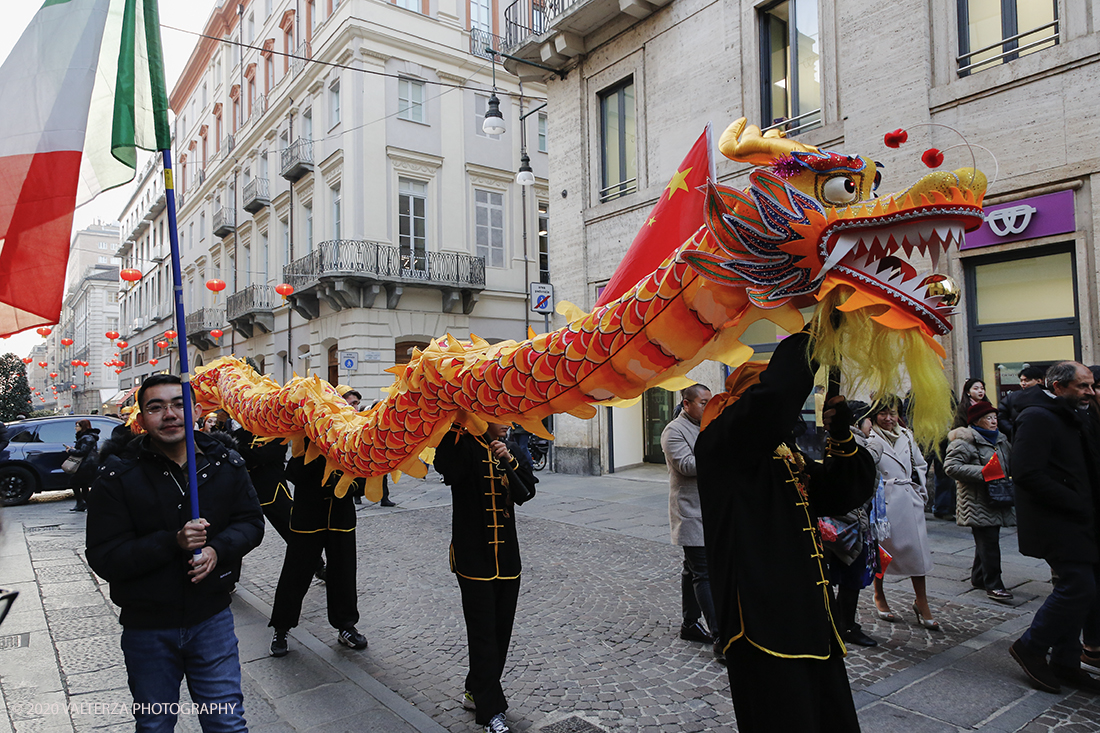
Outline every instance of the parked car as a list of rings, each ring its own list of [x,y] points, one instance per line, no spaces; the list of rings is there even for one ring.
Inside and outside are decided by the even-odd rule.
[[[71,476],[60,469],[67,455],[65,446],[75,446],[76,421],[88,418],[93,428],[99,428],[101,445],[110,437],[114,428],[122,423],[119,419],[95,415],[71,415],[30,419],[8,423],[9,445],[0,452],[0,505],[11,506],[27,502],[35,492],[71,489]]]

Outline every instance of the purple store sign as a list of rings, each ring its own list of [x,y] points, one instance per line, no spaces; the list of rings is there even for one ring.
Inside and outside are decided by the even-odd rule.
[[[1074,191],[1068,190],[1012,202],[985,207],[985,221],[977,231],[967,233],[961,249],[966,250],[1022,240],[1033,239],[1075,231]]]

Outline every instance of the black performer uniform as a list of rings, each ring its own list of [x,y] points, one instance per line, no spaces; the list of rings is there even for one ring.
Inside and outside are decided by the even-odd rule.
[[[292,458],[287,462],[286,474],[295,487],[290,520],[290,529],[284,561],[277,587],[269,627],[286,630],[297,626],[300,617],[302,602],[324,551],[327,562],[326,588],[328,619],[333,627],[340,630],[354,627],[359,621],[356,585],[356,552],[355,533],[356,517],[352,497],[353,484],[343,498],[335,498],[334,490],[343,473],[335,471],[324,481],[325,461],[323,455],[306,465],[302,456]]]
[[[470,668],[464,685],[476,704],[476,723],[486,726],[491,718],[508,709],[501,682],[514,620],[519,588],[521,565],[513,506],[533,496],[537,482],[529,462],[514,442],[504,441],[513,458],[511,462],[497,461],[489,448],[490,439],[453,429],[445,435],[435,453],[434,465],[452,490],[452,540],[450,548],[450,563],[459,583],[468,637]]]
[[[238,451],[244,459],[249,474],[261,505],[264,515],[284,540],[289,541],[292,499],[286,484],[286,445],[280,440],[257,442],[256,436],[241,426],[232,433],[238,444]]]
[[[800,333],[782,340],[759,381],[725,409],[701,432],[695,448],[706,547],[711,568],[711,584],[719,625],[719,642],[726,654],[738,729],[743,733],[786,731],[859,731],[859,726],[842,657],[846,652],[831,611],[830,587],[816,518],[843,514],[867,501],[874,491],[876,471],[873,457],[849,435],[842,443],[830,440],[823,464],[809,460],[794,447],[791,432],[813,387],[814,370],[807,356],[808,334]]]

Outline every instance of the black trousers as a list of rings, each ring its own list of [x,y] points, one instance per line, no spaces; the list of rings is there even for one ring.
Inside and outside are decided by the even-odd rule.
[[[325,585],[329,623],[335,628],[342,629],[354,626],[359,622],[356,585],[356,547],[354,530],[346,531],[323,530],[312,533],[289,532],[284,561],[276,590],[270,626],[279,629],[289,629],[298,626],[303,600],[324,551],[328,561]]]
[[[476,706],[476,724],[487,725],[492,717],[507,710],[507,702],[502,689],[501,680],[511,636],[519,591],[519,579],[482,581],[456,576],[460,587],[469,646],[469,671],[465,683],[466,690],[472,695]]]
[[[697,622],[701,614],[713,636],[717,630],[717,623],[709,580],[709,575],[705,547],[701,546],[683,546],[684,557],[681,581],[683,625],[689,626]]]
[[[827,660],[776,657],[761,650],[742,638],[729,646],[726,655],[732,696],[739,733],[776,733],[780,731],[803,733],[856,733],[860,730],[840,646],[834,640],[832,653]]]
[[[971,528],[975,544],[975,555],[972,567],[971,580],[972,586],[980,589],[991,590],[1003,589],[1004,585],[1001,576],[1001,556],[999,544],[1000,526],[976,526]]]

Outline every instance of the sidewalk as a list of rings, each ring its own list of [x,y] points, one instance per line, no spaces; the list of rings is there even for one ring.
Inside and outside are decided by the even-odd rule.
[[[542,473],[537,497],[518,512],[524,571],[512,649],[504,677],[512,729],[519,731],[735,731],[726,675],[704,646],[678,640],[680,551],[668,544],[666,475],[663,467],[645,466],[598,478]],[[370,648],[360,653],[339,647],[326,619],[323,587],[317,582],[306,597],[302,625],[292,633],[290,655],[280,660],[266,656],[270,635],[266,622],[285,546],[273,531],[247,559],[233,606],[243,663],[246,715],[253,731],[474,731],[473,716],[459,705],[467,654],[458,591],[447,565],[450,519],[449,490],[432,474],[423,482],[404,478],[392,488],[396,510],[365,504],[358,513],[360,629],[370,640]],[[1018,555],[1014,531],[1002,533],[1004,578],[1016,596],[1015,607],[996,604],[968,586],[973,546],[968,529],[928,519],[936,566],[928,581],[933,610],[945,630],[938,634],[922,629],[905,612],[913,597],[907,581],[888,583],[887,594],[903,622],[891,624],[875,619],[869,591],[863,594],[860,621],[881,646],[850,650],[847,665],[864,731],[1100,731],[1100,698],[1075,693],[1058,696],[1034,691],[1006,652],[1050,589],[1046,564]],[[22,591],[0,635],[0,732],[132,729],[130,717],[93,708],[128,703],[114,608],[82,559],[82,515],[68,513],[69,500],[6,509],[0,545],[0,585]],[[182,717],[180,730],[198,731],[195,717]]]

